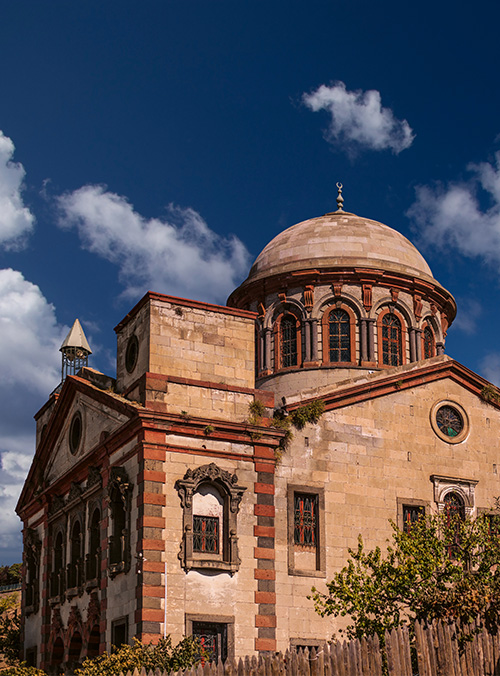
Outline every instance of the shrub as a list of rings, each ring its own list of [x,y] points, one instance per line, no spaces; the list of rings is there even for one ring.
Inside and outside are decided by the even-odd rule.
[[[184,669],[198,663],[202,657],[202,650],[197,638],[187,637],[174,646],[170,636],[160,639],[157,645],[150,644],[146,645],[135,639],[133,645],[124,645],[110,653],[105,653],[93,659],[85,659],[81,668],[76,670],[77,676],[115,676],[121,672],[133,671],[136,667],[139,671],[144,667],[147,672],[156,670],[169,671]]]

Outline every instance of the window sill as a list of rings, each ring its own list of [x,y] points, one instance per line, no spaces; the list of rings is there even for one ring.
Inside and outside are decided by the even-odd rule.
[[[231,575],[239,569],[239,564],[220,560],[221,559],[203,558],[195,558],[186,560],[185,569],[187,573],[190,569],[201,570],[210,570],[216,572],[229,572]]]
[[[308,577],[325,578],[326,576],[326,570],[306,570],[291,568],[288,569],[288,574],[292,576]]]

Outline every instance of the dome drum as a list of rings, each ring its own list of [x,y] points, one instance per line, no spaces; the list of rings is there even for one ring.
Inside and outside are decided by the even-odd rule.
[[[281,390],[296,387],[308,386],[315,379],[330,382],[346,379],[350,370],[393,368],[444,353],[445,334],[456,313],[456,305],[452,296],[433,278],[431,270],[419,252],[403,235],[383,224],[348,213],[336,212],[292,226],[273,239],[257,258],[246,281],[231,294],[227,304],[259,313],[257,354],[259,383],[267,388],[274,387],[270,381],[280,376],[274,385]],[[282,379],[286,374],[288,385]]]

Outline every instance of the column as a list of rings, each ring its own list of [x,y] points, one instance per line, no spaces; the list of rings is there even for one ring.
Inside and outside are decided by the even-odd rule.
[[[359,321],[360,331],[360,354],[362,363],[368,361],[368,356],[367,333],[367,319],[363,318]]]
[[[314,363],[319,361],[318,356],[318,319],[312,319],[311,322],[312,339],[311,342],[311,359]]]
[[[436,343],[436,354],[439,355],[443,355],[444,353],[444,344],[443,342],[440,342]]]
[[[307,364],[307,362],[311,361],[311,320],[307,319],[304,323],[304,335],[305,343],[304,341],[305,351],[305,356],[304,360]]]
[[[410,362],[414,362],[417,361],[416,347],[415,336],[415,329],[413,328],[409,328],[409,332],[410,352]]]
[[[422,333],[422,329],[415,328],[415,333],[416,355],[416,360],[419,361],[423,358],[422,351],[422,338],[421,340]]]
[[[368,342],[367,340],[368,348],[368,361],[376,363],[375,350],[374,334],[375,326],[375,318],[368,318],[367,321],[367,334]]]

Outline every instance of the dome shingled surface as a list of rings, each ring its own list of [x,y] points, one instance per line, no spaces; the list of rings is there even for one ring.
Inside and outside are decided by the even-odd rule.
[[[251,269],[246,283],[274,275],[298,270],[355,267],[380,269],[417,277],[436,282],[426,261],[411,242],[399,232],[382,223],[346,212],[336,212],[301,222],[290,227],[276,236],[260,253]]]

